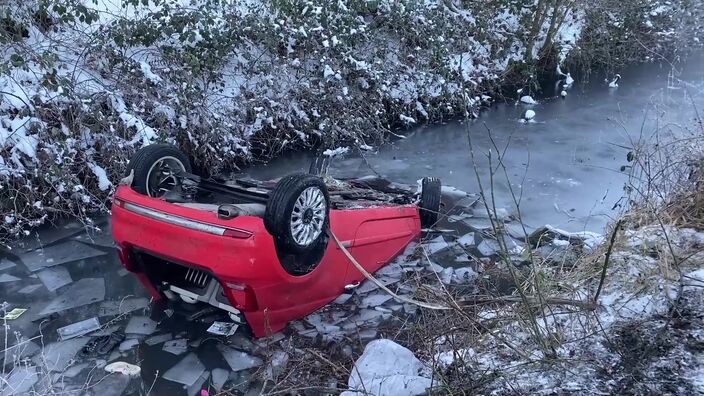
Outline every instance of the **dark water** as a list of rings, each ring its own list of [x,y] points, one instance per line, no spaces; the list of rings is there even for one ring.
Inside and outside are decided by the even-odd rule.
[[[332,176],[359,176],[371,173],[368,163],[378,173],[400,182],[412,182],[426,176],[440,177],[444,183],[470,192],[479,192],[479,184],[474,169],[475,163],[485,192],[490,195],[492,182],[497,207],[503,207],[515,214],[518,210],[512,199],[511,187],[515,196],[520,197],[520,212],[525,223],[533,227],[548,224],[571,231],[589,231],[602,232],[605,225],[620,212],[621,208],[611,209],[624,196],[623,188],[629,177],[619,169],[626,164],[628,150],[639,141],[649,141],[656,130],[662,135],[689,133],[684,130],[695,126],[695,106],[704,108],[704,55],[689,58],[686,64],[673,67],[668,64],[651,64],[620,71],[622,78],[617,89],[610,89],[601,77],[589,84],[575,83],[564,100],[558,96],[562,88],[550,86],[537,105],[502,104],[482,112],[478,119],[423,126],[409,132],[406,137],[366,155],[366,162],[354,155],[335,159],[331,168]],[[301,154],[272,162],[266,166],[250,170],[250,174],[256,177],[276,177],[295,170],[306,170],[310,161],[309,155]],[[529,107],[536,112],[534,123],[520,123],[520,119]],[[492,178],[488,159],[490,150],[494,168],[498,165],[499,153],[506,170],[494,169]],[[476,162],[471,161],[467,134],[471,136]]]

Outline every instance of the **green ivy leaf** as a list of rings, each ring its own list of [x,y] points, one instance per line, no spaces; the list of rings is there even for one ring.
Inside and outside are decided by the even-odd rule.
[[[17,54],[12,54],[10,58],[10,60],[13,66],[18,67],[23,66],[25,62],[24,58],[21,55]]]

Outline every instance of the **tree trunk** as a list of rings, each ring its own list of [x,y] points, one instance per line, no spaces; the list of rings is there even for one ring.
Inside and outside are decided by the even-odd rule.
[[[526,52],[524,58],[525,61],[528,62],[532,59],[532,54],[536,39],[539,33],[546,16],[548,5],[548,0],[539,0],[536,10],[535,17],[525,44],[526,46]]]
[[[551,47],[554,40],[554,36],[559,27],[557,23],[558,21],[563,0],[555,0],[553,7],[549,28],[547,32],[545,41],[540,51],[541,56],[547,52]]]

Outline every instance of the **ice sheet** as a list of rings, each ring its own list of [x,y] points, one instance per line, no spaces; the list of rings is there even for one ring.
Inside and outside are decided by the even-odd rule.
[[[74,308],[102,301],[105,297],[105,282],[103,278],[85,278],[75,282],[69,286],[57,297],[53,300],[40,312],[40,316],[44,316]]]
[[[56,266],[51,268],[47,268],[38,272],[37,271],[37,275],[42,282],[49,291],[54,291],[64,286],[73,282],[73,281],[68,271],[65,267],[61,266]]]
[[[195,353],[190,353],[163,374],[163,378],[175,382],[180,383],[188,387],[194,384],[201,376],[205,371],[205,367],[198,358]]]
[[[22,255],[21,259],[30,272],[35,272],[44,268],[52,267],[58,265],[75,261],[105,255],[106,253],[76,241],[69,241],[57,245],[29,252]]]
[[[220,344],[218,348],[226,361],[231,368],[233,372],[244,370],[262,365],[263,361],[258,357],[249,355],[248,353],[231,348]]]

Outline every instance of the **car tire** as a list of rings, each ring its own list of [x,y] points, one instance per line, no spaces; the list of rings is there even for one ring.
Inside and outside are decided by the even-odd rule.
[[[441,181],[437,178],[426,177],[422,179],[421,186],[421,194],[419,206],[420,218],[422,228],[431,228],[437,223],[441,204]]]
[[[136,192],[153,197],[159,197],[175,187],[179,184],[179,180],[174,174],[179,171],[191,172],[191,165],[186,155],[175,146],[167,144],[153,144],[142,148],[131,158],[127,168],[127,175],[134,171],[131,186]],[[160,182],[155,182],[157,178],[161,179],[158,173],[154,172],[159,172],[169,179]]]
[[[266,207],[264,218],[264,225],[268,232],[274,237],[277,247],[285,254],[306,254],[325,247],[327,243],[327,231],[329,224],[330,201],[326,185],[320,177],[302,173],[285,176],[276,185],[270,194]]]

